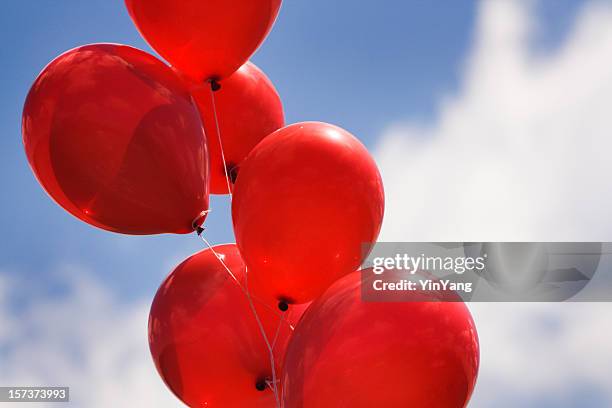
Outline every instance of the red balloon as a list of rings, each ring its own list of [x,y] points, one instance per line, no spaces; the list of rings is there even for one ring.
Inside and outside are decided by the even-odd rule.
[[[144,0],[126,0],[125,2],[132,19],[145,40],[164,58],[179,70],[197,81],[227,78],[247,61],[263,41],[273,25],[281,4],[281,0]]]
[[[207,249],[192,256],[176,267],[160,287],[152,304],[149,322],[149,340],[150,348],[157,370],[171,391],[186,404],[192,407],[275,407],[274,392],[268,387],[262,387],[272,376],[269,353],[246,296],[212,251]],[[282,321],[276,305],[268,306],[258,301],[254,293],[257,312],[270,342],[276,337],[274,348],[276,372],[280,374],[285,349],[292,331],[291,325],[296,323],[303,310],[290,307]],[[232,243],[213,248],[239,281],[244,286],[245,268],[237,247]]]
[[[283,374],[284,406],[290,408],[348,407],[352,408],[389,407],[461,408],[467,405],[475,385],[479,363],[479,344],[475,325],[465,304],[458,302],[439,302],[437,298],[421,292],[415,296],[415,300],[431,300],[427,301],[376,303],[361,301],[361,272],[354,272],[338,281],[310,306],[297,327],[287,349]]]
[[[210,183],[211,193],[218,194],[228,194],[228,187],[219,142],[220,133],[229,178],[234,181],[236,168],[254,147],[266,136],[284,126],[283,108],[279,95],[268,77],[254,64],[247,62],[234,74],[222,82],[220,89],[214,93],[215,105],[219,127],[219,135],[217,130],[211,96],[211,87],[207,84],[191,85],[192,93],[201,113],[207,136],[211,168]]]
[[[131,47],[112,44],[92,44],[73,49],[59,56],[42,71],[32,86],[25,103],[22,121],[23,139],[28,160],[39,182],[56,202],[76,217],[99,228],[127,234],[188,233],[203,222],[208,206],[208,157],[206,143],[199,114],[186,88],[172,70],[151,55]]]
[[[376,164],[364,146],[348,132],[332,125],[322,123],[308,122],[288,126],[263,139],[252,151],[240,167],[235,189],[232,210],[236,241],[247,264],[254,287],[279,300],[283,299],[293,303],[301,303],[315,298],[340,277],[357,269],[378,236],[384,212],[384,196],[382,182]]]

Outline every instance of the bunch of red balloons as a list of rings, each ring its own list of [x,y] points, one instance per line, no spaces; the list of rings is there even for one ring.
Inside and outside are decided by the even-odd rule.
[[[192,407],[462,407],[467,404],[475,383],[479,359],[477,334],[469,312],[462,303],[420,302],[398,303],[362,303],[360,296],[360,265],[377,239],[384,212],[384,192],[377,166],[365,147],[349,132],[327,123],[309,122],[285,126],[281,101],[272,83],[259,68],[247,61],[269,32],[280,8],[280,0],[126,0],[127,9],[143,37],[171,66],[140,50],[119,44],[91,44],[72,49],[53,60],[39,75],[28,94],[23,113],[23,138],[27,157],[39,182],[57,203],[77,218],[97,227],[124,234],[201,233],[209,207],[209,194],[230,194],[236,243],[211,247],[184,260],[161,285],[150,311],[149,344],[159,374],[177,397]]]

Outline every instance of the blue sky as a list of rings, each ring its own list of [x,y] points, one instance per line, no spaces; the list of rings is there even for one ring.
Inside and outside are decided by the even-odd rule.
[[[473,48],[480,5],[473,1],[370,0],[300,1],[286,0],[273,31],[253,59],[271,78],[283,99],[287,123],[305,120],[319,120],[337,124],[352,132],[380,157],[386,158],[384,140],[391,140],[388,129],[407,124],[432,128],[442,115],[440,101],[463,93],[468,57]],[[15,283],[9,297],[10,310],[18,314],[41,299],[59,299],[70,296],[74,290],[72,283],[61,277],[66,269],[86,270],[117,304],[117,313],[123,313],[120,305],[150,301],[162,279],[176,263],[203,246],[195,235],[138,237],[118,235],[95,229],[72,218],[48,198],[31,174],[22,148],[20,125],[22,104],[31,83],[46,63],[65,50],[91,42],[120,42],[151,51],[140,37],[129,18],[122,1],[93,0],[85,2],[69,0],[58,2],[37,0],[6,3],[0,21],[4,45],[0,48],[1,70],[0,150],[2,154],[0,178],[4,194],[0,200],[0,217],[4,231],[0,238],[0,276]],[[534,0],[533,12],[538,23],[529,45],[530,51],[541,56],[555,54],[567,39],[577,15],[586,2],[579,0]],[[227,199],[217,198],[212,201],[213,211],[207,222],[207,237],[211,242],[220,243],[233,240]],[[537,398],[526,396],[518,406],[559,406],[545,394]],[[587,392],[589,398],[579,397],[580,403],[567,400],[565,406],[598,406],[597,392]],[[410,239],[409,233],[388,233],[395,239]],[[0,366],[2,362],[3,343],[0,335]],[[146,341],[143,335],[141,347],[146,348]],[[421,137],[433,137],[429,131]]]
[[[427,117],[432,114],[436,95],[454,87],[462,53],[469,43],[474,16],[474,4],[470,2],[452,2],[443,7],[427,2],[390,2],[383,7],[376,1],[364,1],[358,6],[348,1],[320,2],[287,2],[283,7],[272,33],[253,59],[272,79],[283,100],[288,123],[306,120],[322,120],[345,127],[370,146],[374,145],[378,133],[390,122],[407,116]],[[1,269],[32,277],[33,287],[44,281],[42,289],[55,287],[47,272],[63,262],[79,263],[94,269],[105,282],[128,296],[154,293],[161,276],[172,264],[200,247],[200,242],[189,236],[127,237],[96,230],[70,217],[46,197],[29,170],[22,148],[20,132],[20,117],[23,102],[31,83],[42,68],[57,55],[78,45],[95,42],[120,42],[151,51],[136,31],[121,1],[55,2],[14,2],[1,17],[1,29],[7,41],[0,51],[2,62],[2,140],[2,184],[7,194],[3,197],[1,214],[3,227]],[[225,242],[232,239],[226,200],[214,201],[214,212],[207,224],[209,238],[214,242]]]
[[[409,117],[424,121],[434,115],[436,99],[455,88],[465,52],[471,40],[476,8],[473,1],[436,2],[364,0],[357,5],[350,1],[285,2],[270,36],[253,59],[272,79],[283,100],[288,123],[306,120],[319,120],[337,124],[351,131],[372,148],[381,131],[390,123]],[[31,83],[42,68],[61,52],[82,44],[97,42],[120,42],[151,51],[136,31],[121,1],[49,1],[14,2],[3,11],[0,25],[5,43],[0,52],[2,63],[1,121],[2,183],[5,193],[2,199],[0,215],[4,229],[0,267],[4,270],[44,280],[44,287],[54,287],[53,282],[47,279],[48,271],[67,259],[90,266],[106,282],[127,296],[153,293],[166,266],[197,249],[201,244],[192,237],[174,236],[142,237],[123,237],[96,230],[71,218],[46,197],[29,170],[22,148],[20,132],[20,117],[23,102]],[[546,45],[552,46],[562,37],[579,1],[554,1],[542,2],[540,7],[549,22],[541,37]],[[215,242],[224,242],[232,239],[225,200],[216,200],[214,213],[207,225],[209,238]]]

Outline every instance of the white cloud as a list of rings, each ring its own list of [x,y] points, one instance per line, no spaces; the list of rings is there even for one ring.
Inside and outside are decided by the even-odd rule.
[[[102,285],[94,280],[89,272],[81,268],[65,267],[56,280],[65,286],[67,292],[58,297],[37,297],[31,300],[24,310],[18,312],[8,311],[11,292],[19,291],[25,281],[2,279],[0,283],[0,385],[7,386],[57,385],[71,387],[71,405],[85,407],[163,407],[182,406],[170,393],[157,375],[148,350],[147,336],[148,300],[126,305],[121,303]]]
[[[612,158],[612,3],[591,2],[584,6],[565,42],[556,50],[541,54],[534,52],[530,44],[539,25],[532,1],[492,0],[481,2],[474,42],[464,68],[459,92],[441,101],[436,119],[426,126],[409,121],[393,125],[384,133],[376,153],[385,184],[387,206],[381,241],[492,241],[533,240],[572,241],[587,240],[608,241],[612,236]],[[471,304],[482,343],[482,364],[479,382],[471,407],[590,406],[579,394],[585,390],[600,393],[598,403],[612,406],[612,325],[609,318],[612,308],[611,304]]]
[[[612,234],[612,218],[607,214],[612,205],[612,189],[607,187],[612,168],[609,152],[612,145],[612,9],[601,3],[590,3],[581,13],[565,44],[552,54],[540,55],[530,52],[530,36],[538,24],[528,1],[493,0],[482,2],[474,44],[466,63],[460,92],[442,101],[436,122],[424,127],[410,122],[396,124],[384,134],[376,154],[385,182],[388,204],[382,240],[455,241],[482,240],[607,240]],[[22,282],[0,277],[0,385],[70,385],[74,407],[166,407],[181,406],[158,378],[147,349],[146,326],[150,298],[126,305],[79,268],[67,268],[60,278],[67,287],[66,295],[55,298],[37,298],[27,309],[16,314],[9,310],[8,297]],[[612,406],[612,329],[609,304],[471,304],[479,330],[482,348],[482,368],[472,407],[541,406],[542,396],[551,405],[561,408],[582,383],[607,393],[607,404]]]
[[[610,322],[611,305],[604,303],[585,303],[525,304],[508,303],[504,304],[470,304],[479,332],[482,350],[480,375],[471,407],[569,407],[612,406],[612,344],[612,326]],[[591,393],[597,392],[597,405],[575,402],[586,389]]]
[[[387,206],[383,237],[388,240],[547,240],[606,240],[612,230],[612,219],[607,215],[612,203],[612,191],[610,187],[612,136],[612,8],[595,2],[584,9],[566,43],[555,54],[542,56],[530,53],[529,32],[534,23],[527,1],[496,0],[482,2],[474,46],[466,64],[461,93],[443,100],[436,122],[425,128],[409,122],[395,125],[384,134],[376,154],[385,181]]]

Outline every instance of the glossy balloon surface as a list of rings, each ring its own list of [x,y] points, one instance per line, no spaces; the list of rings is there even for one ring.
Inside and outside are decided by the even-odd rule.
[[[258,390],[255,385],[262,380],[272,378],[269,354],[246,296],[224,268],[211,250],[207,249],[192,256],[176,267],[159,289],[152,305],[149,322],[149,342],[152,355],[159,373],[172,392],[190,407],[276,407],[272,389]],[[255,306],[270,341],[274,343],[276,369],[279,374],[285,349],[292,331],[290,325],[295,324],[304,310],[291,307],[285,314],[285,321],[280,320],[281,313],[274,304],[269,306],[255,300]],[[240,282],[244,284],[244,264],[235,245],[230,244],[213,247]]]
[[[172,65],[195,80],[202,82],[208,79],[221,79],[229,76],[248,60],[268,34],[276,18],[281,4],[281,0],[131,0],[126,0],[126,5],[132,19],[145,40],[164,58]]]
[[[298,325],[287,349],[283,377],[284,401],[286,408],[319,408],[323,407],[350,408],[384,407],[389,408],[417,407],[438,408],[461,408],[467,405],[475,385],[479,363],[479,346],[477,333],[471,316],[464,303],[427,301],[374,303],[361,301],[361,272],[354,272],[338,281],[310,306]],[[415,295],[415,299],[427,300],[429,295],[423,293]]]
[[[38,180],[54,200],[73,215],[90,224],[111,231],[131,234],[184,233],[193,231],[192,223],[197,219],[199,225],[203,220],[202,212],[208,209],[208,157],[206,143],[199,114],[186,88],[172,70],[151,55],[131,47],[112,44],[93,44],[70,50],[52,61],[41,73],[32,86],[25,103],[22,123],[23,139],[28,160]]]
[[[237,244],[248,266],[253,285],[275,299],[284,299],[297,303],[308,301],[319,295],[338,278],[357,269],[378,235],[383,217],[384,197],[382,182],[376,164],[364,146],[347,131],[332,125],[314,122],[291,125],[277,131],[258,144],[240,166],[234,192],[232,211]]]
[[[262,71],[252,63],[248,62],[232,75],[221,83],[221,88],[214,93],[216,113],[219,126],[219,135],[216,125],[211,95],[212,91],[209,85],[191,85],[192,92],[201,113],[207,136],[211,169],[210,180],[211,193],[218,194],[227,194],[228,190],[219,141],[220,134],[224,154],[230,180],[235,180],[237,168],[250,151],[265,137],[284,126],[284,119],[282,103],[278,94],[272,83]]]

